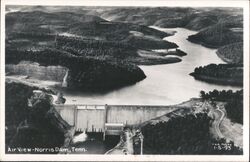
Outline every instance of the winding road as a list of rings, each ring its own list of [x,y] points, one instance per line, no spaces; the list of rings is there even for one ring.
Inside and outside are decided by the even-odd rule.
[[[220,129],[220,126],[222,122],[226,115],[224,111],[223,112],[224,107],[222,103],[218,103],[217,102],[216,107],[212,105],[211,104],[211,103],[205,101],[202,105],[202,109],[210,109],[210,111],[214,117],[214,121],[213,125],[215,130],[215,132],[219,138],[223,138],[225,137],[222,133]]]
[[[225,116],[225,115],[224,111],[221,110],[221,106],[223,105],[216,105],[216,107],[215,111],[220,112],[221,116],[220,116],[219,120],[216,120],[215,129],[219,137],[222,138],[224,137],[220,130],[220,125]]]

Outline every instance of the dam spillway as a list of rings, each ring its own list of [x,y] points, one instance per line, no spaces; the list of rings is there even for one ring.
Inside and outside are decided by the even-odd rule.
[[[80,130],[88,132],[105,132],[105,124],[111,123],[114,124],[122,124],[127,126],[140,124],[149,120],[163,115],[172,111],[176,109],[176,106],[161,106],[139,105],[55,105],[55,108],[66,122],[75,127],[76,130]]]

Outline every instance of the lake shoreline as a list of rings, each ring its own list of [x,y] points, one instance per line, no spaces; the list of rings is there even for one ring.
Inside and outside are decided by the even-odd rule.
[[[217,50],[216,52],[217,56],[227,63],[229,64],[234,62],[233,61],[229,59],[224,56]]]
[[[187,53],[187,55],[183,57],[177,56],[172,57],[174,58],[178,58],[183,61],[177,63],[163,64],[159,64],[145,63],[139,66],[145,74],[147,78],[135,84],[118,89],[103,93],[99,94],[95,93],[65,92],[66,102],[68,104],[77,104],[75,103],[83,104],[87,103],[90,104],[94,104],[98,103],[105,104],[145,104],[149,105],[154,104],[161,105],[176,104],[182,101],[187,100],[192,97],[198,97],[199,91],[202,90],[209,91],[215,89],[221,90],[222,89],[230,89],[234,90],[237,88],[221,85],[211,84],[196,80],[188,74],[191,72],[198,66],[203,66],[212,63],[225,63],[215,54],[215,50],[211,49],[190,42],[185,38],[197,32],[186,29],[180,28],[170,28],[166,29],[161,29],[162,31],[167,30],[176,30],[175,35],[166,37],[163,39],[178,44],[179,48]],[[163,57],[161,51],[153,51],[155,55]],[[147,56],[151,56],[151,51],[141,51],[147,53],[141,53]],[[189,92],[187,95],[179,95],[184,89]],[[189,86],[187,88],[186,85],[196,85],[195,89]],[[177,83],[173,82],[173,79],[178,82]],[[166,58],[170,58],[171,56],[166,56]],[[137,96],[145,96],[140,98]],[[176,96],[180,96],[177,100]],[[128,97],[130,99],[128,102]],[[193,58],[197,58],[197,60]]]
[[[198,80],[203,81],[210,83],[222,85],[227,85],[239,87],[237,86],[243,86],[243,82],[235,79],[223,78],[213,77],[206,75],[195,74],[193,71],[192,73],[189,74],[194,77],[194,78]]]
[[[217,46],[209,44],[206,43],[199,40],[196,40],[191,37],[189,37],[193,35],[190,35],[187,39],[189,41],[193,43],[201,45],[208,48],[217,49],[220,47],[222,46]]]

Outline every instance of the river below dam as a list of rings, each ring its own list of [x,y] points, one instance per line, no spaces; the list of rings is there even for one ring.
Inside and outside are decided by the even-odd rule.
[[[184,101],[188,100],[193,97],[198,97],[201,90],[206,91],[210,91],[215,89],[222,90],[222,89],[229,90],[227,89],[237,90],[242,87],[237,87],[218,85],[196,80],[188,74],[194,71],[195,67],[207,65],[213,63],[217,64],[224,63],[216,54],[216,49],[207,48],[198,44],[195,44],[187,40],[188,36],[196,33],[197,32],[182,28],[165,28],[151,27],[162,31],[166,31],[173,30],[177,32],[173,36],[165,37],[164,40],[176,43],[180,49],[187,53],[187,56],[181,57],[182,61],[178,63],[168,64],[163,65],[141,66],[140,67],[144,72],[146,74],[147,78],[133,85],[129,86],[116,90],[106,93],[98,94],[94,93],[72,92],[64,92],[66,100],[66,104],[113,104],[136,105],[164,105],[177,104]]]

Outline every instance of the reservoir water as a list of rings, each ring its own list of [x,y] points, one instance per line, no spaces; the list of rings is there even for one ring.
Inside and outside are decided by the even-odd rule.
[[[175,35],[164,38],[164,40],[176,43],[180,49],[187,53],[187,56],[181,57],[182,61],[178,63],[161,65],[143,66],[139,66],[144,72],[146,74],[147,78],[133,85],[129,86],[103,94],[88,94],[81,92],[65,92],[66,104],[129,104],[160,105],[164,105],[177,104],[184,101],[188,100],[193,97],[199,97],[199,92],[202,90],[206,91],[210,91],[214,89],[223,90],[221,89],[229,90],[227,89],[237,90],[241,88],[241,87],[224,86],[220,85],[212,84],[201,81],[195,80],[192,76],[188,75],[195,69],[195,67],[207,65],[211,63],[219,64],[220,63],[224,63],[216,54],[216,49],[212,49],[196,44],[192,43],[187,40],[188,36],[196,33],[195,31],[179,28],[168,29],[153,27],[163,31],[172,30],[176,31]]]

